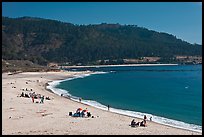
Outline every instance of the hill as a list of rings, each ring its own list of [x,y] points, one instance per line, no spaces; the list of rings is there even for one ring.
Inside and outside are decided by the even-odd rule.
[[[161,58],[160,62],[166,62],[170,63],[175,56],[202,56],[202,46],[197,44],[192,44],[177,38],[174,35],[155,31],[133,25],[107,24],[105,23],[93,25],[76,25],[69,23],[60,22],[60,21],[46,19],[29,17],[14,18],[2,17],[2,59],[7,60],[28,60],[38,64],[45,65],[50,62],[67,63],[72,65],[77,64],[87,65],[90,64],[104,63],[104,60],[116,61],[116,63],[124,63],[124,59],[138,59],[144,57],[157,57]]]

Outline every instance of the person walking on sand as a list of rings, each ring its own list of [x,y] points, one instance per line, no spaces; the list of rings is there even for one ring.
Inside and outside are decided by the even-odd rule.
[[[108,112],[110,107],[108,104]]]

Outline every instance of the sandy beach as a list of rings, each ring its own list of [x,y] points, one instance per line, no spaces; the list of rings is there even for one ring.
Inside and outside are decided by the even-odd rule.
[[[49,134],[58,135],[202,135],[202,133],[185,130],[167,126],[152,122],[147,121],[147,127],[129,127],[130,123],[133,117],[126,116],[103,110],[98,109],[78,102],[73,101],[64,97],[57,95],[45,89],[46,83],[56,80],[60,80],[72,77],[78,74],[87,74],[92,73],[88,71],[86,72],[26,72],[13,75],[8,75],[8,73],[3,73],[2,76],[2,134],[5,135],[15,134],[30,135],[36,135],[40,134],[51,135]],[[35,92],[39,94],[44,95],[45,97],[49,96],[51,100],[44,100],[44,103],[33,103],[31,98],[19,97],[22,92],[27,93],[31,92]],[[87,108],[95,118],[88,118],[74,117],[68,116],[69,112],[74,112],[80,107],[84,109]],[[136,121],[142,121],[142,119],[135,118]],[[35,102],[41,100],[35,99]],[[26,87],[28,91],[25,91]]]
[[[98,65],[84,66],[59,66],[62,68],[85,68],[98,67],[98,68],[101,67],[122,67],[126,66],[124,67],[131,66],[174,66],[179,64],[122,64],[120,65]]]

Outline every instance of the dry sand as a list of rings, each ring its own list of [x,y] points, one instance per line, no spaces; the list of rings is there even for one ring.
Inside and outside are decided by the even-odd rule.
[[[73,101],[57,95],[45,90],[45,84],[50,81],[68,78],[75,74],[86,73],[91,73],[89,72],[31,72],[12,75],[8,75],[8,73],[3,73],[2,76],[2,135],[15,134],[45,134],[64,135],[68,134],[77,135],[77,134],[84,135],[158,135],[156,134],[163,135],[187,135],[200,135],[203,133],[199,133],[167,126],[148,121],[147,123],[147,127],[139,127],[133,128],[129,126],[130,122],[134,118],[126,116],[113,113],[108,111],[102,110],[86,105]],[[45,100],[43,104],[36,103],[32,103],[31,98],[17,97],[22,93],[22,88],[30,90],[31,89],[35,92],[51,98],[51,100]],[[91,112],[94,118],[76,118],[68,116],[69,111],[75,112],[78,107],[87,108]],[[141,120],[136,118],[136,121]]]
[[[122,64],[120,65],[98,65],[84,66],[61,66],[59,67],[66,68],[82,68],[97,67],[122,67],[127,66],[125,67],[130,66],[174,66],[179,64]]]

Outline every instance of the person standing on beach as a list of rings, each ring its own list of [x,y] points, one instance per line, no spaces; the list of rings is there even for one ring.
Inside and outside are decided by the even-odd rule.
[[[108,110],[109,112],[109,107],[110,107],[108,104]]]
[[[147,118],[145,114],[144,116],[144,120],[148,119]]]
[[[152,117],[150,117],[150,121],[152,121]]]
[[[42,96],[41,99],[40,103],[45,103],[43,102],[44,100],[44,96]]]
[[[32,95],[32,101],[34,104],[34,95]]]
[[[144,121],[143,119],[144,125],[146,125],[146,122],[147,118],[145,114],[144,117]]]

